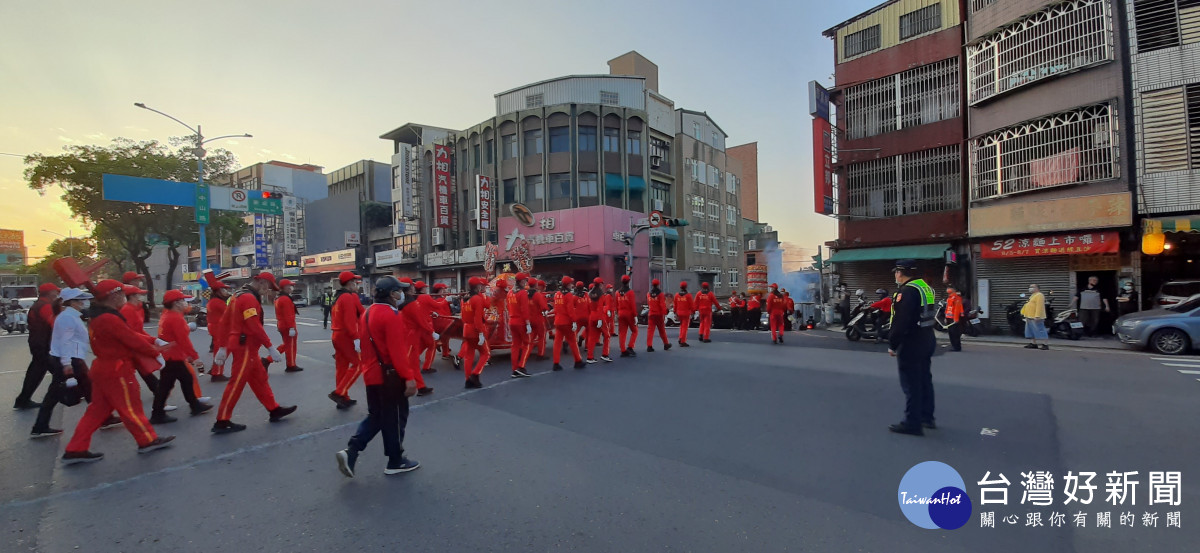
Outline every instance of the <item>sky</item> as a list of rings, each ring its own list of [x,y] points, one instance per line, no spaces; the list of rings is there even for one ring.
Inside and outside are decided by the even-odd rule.
[[[708,112],[729,135],[728,145],[759,142],[760,220],[772,225],[788,245],[788,257],[814,253],[817,245],[837,237],[835,220],[813,213],[811,119],[807,112],[807,82],[832,83],[833,43],[820,32],[877,4],[879,0],[845,0],[831,4],[811,0],[718,2],[700,1],[611,0],[601,3],[557,1],[470,2],[217,0],[204,2],[142,1],[85,2],[0,0],[0,136],[0,154],[60,153],[66,145],[109,143],[114,137],[161,141],[190,133],[171,120],[133,106],[138,101],[202,128],[206,136],[251,133],[255,138],[223,140],[212,144],[234,151],[242,165],[272,160],[320,165],[331,171],[361,159],[390,160],[391,144],[378,136],[407,122],[464,129],[495,114],[494,93],[561,75],[608,73],[607,61],[634,49],[659,65],[659,90],[679,107]],[[30,257],[41,256],[56,234],[86,233],[53,191],[41,197],[27,187],[22,158],[0,155],[0,228],[24,229]]]

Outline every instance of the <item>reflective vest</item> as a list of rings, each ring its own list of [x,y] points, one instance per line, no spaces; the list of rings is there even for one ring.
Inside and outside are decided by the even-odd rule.
[[[919,317],[919,326],[923,328],[932,327],[935,322],[937,307],[935,303],[935,294],[932,288],[922,279],[917,278],[908,282],[903,286],[911,286],[917,290],[921,299],[921,311]],[[893,306],[889,320],[889,325],[891,324],[897,311],[896,306],[896,301],[904,287],[902,286],[893,296]]]

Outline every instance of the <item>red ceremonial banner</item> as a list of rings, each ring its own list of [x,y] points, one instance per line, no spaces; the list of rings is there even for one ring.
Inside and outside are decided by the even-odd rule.
[[[981,257],[987,259],[1055,255],[1072,255],[1114,253],[1119,252],[1119,239],[1117,232],[1085,232],[1044,236],[1002,239],[981,243]]]
[[[451,201],[450,178],[450,159],[451,151],[449,146],[443,145],[435,145],[434,174],[434,184],[433,188],[435,227],[451,229]]]
[[[817,117],[813,117],[812,137],[814,176],[814,213],[829,215],[834,213],[833,204],[833,178],[831,125],[828,120]]]
[[[477,215],[477,230],[490,230],[491,226],[492,202],[493,198],[492,191],[492,181],[490,177],[479,175],[476,176],[476,204],[478,208]]]

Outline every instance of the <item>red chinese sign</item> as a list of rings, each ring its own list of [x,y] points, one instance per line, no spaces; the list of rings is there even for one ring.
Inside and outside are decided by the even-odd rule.
[[[491,226],[492,202],[493,198],[492,189],[492,181],[490,177],[479,175],[476,176],[476,204],[478,208],[477,213],[477,230],[490,230]]]
[[[433,165],[434,178],[433,189],[435,227],[451,229],[451,201],[450,178],[450,159],[451,151],[449,146],[443,145],[434,145],[435,157]]]
[[[814,177],[814,211],[819,214],[830,215],[834,214],[833,197],[833,184],[832,138],[830,121],[814,116],[812,134]]]
[[[1075,255],[1115,253],[1119,252],[1119,241],[1118,232],[1100,232],[1078,233],[1019,238],[1000,239],[981,243],[981,257],[987,259],[1056,255]]]

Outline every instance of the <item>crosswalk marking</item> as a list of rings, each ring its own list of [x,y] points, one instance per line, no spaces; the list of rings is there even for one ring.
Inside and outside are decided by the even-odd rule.
[[[1182,369],[1178,370],[1178,372],[1183,374],[1196,375],[1200,374],[1200,370],[1183,370]]]
[[[1192,364],[1170,363],[1163,363],[1164,366],[1175,367],[1196,368],[1200,369],[1200,364]]]
[[[1149,359],[1161,361],[1187,362],[1200,363],[1200,358],[1178,357],[1152,357]]]

